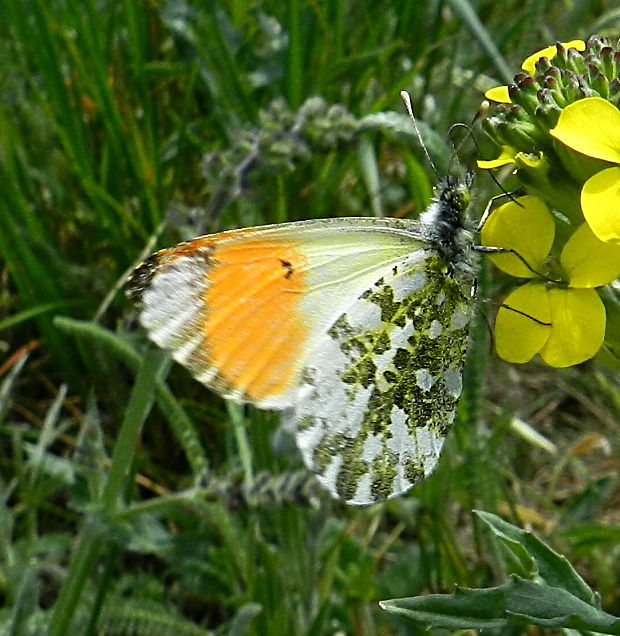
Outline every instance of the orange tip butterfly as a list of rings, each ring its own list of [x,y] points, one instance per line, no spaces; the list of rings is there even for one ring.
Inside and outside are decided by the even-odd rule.
[[[472,235],[463,218],[470,201],[471,175],[461,178],[449,177],[436,187],[433,202],[417,221],[366,217],[313,220],[229,231],[200,237],[157,252],[136,268],[128,280],[127,295],[141,307],[139,319],[152,341],[172,354],[196,379],[228,399],[282,412],[283,424],[293,428],[303,460],[332,495],[354,505],[369,505],[401,494],[434,471],[448,430],[453,423],[460,394],[472,307],[475,264]]]

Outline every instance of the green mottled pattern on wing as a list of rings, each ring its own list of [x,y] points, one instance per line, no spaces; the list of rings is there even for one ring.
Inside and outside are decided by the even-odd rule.
[[[316,353],[310,356],[306,369],[307,398],[301,401],[292,415],[298,430],[298,443],[307,464],[333,494],[352,504],[368,504],[400,494],[432,471],[438,459],[445,436],[455,416],[455,409],[461,389],[461,376],[466,350],[471,299],[464,291],[467,281],[458,281],[451,274],[449,266],[429,250],[425,256],[394,269],[391,277],[384,276],[358,298],[334,324]]]

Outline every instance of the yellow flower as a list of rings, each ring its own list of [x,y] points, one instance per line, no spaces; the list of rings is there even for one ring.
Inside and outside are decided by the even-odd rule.
[[[495,265],[510,275],[531,280],[510,293],[505,299],[497,314],[495,326],[496,351],[505,361],[521,363],[529,361],[537,354],[552,367],[565,367],[580,363],[594,356],[603,344],[605,334],[606,314],[604,306],[595,288],[608,284],[620,275],[620,246],[601,242],[592,232],[587,224],[582,224],[573,233],[562,249],[558,265],[549,255],[555,239],[555,227],[553,218],[544,202],[536,197],[529,195],[505,204],[494,211],[480,232],[483,245],[511,249],[515,253],[502,253],[490,256]],[[549,271],[555,264],[563,279],[550,281],[548,277]]]
[[[540,58],[545,57],[552,60],[557,54],[557,50],[556,45],[552,45],[536,52],[528,57],[523,63],[521,68],[532,77],[535,73],[535,66]],[[508,91],[508,86],[498,86],[485,91],[485,97],[492,101],[504,103],[512,103]],[[578,40],[561,43],[564,49],[573,48],[579,51],[585,50],[586,46],[585,42]]]
[[[517,74],[509,90],[500,88],[486,96],[511,103],[497,103],[486,111],[480,126],[500,153],[491,161],[479,161],[480,168],[493,169],[509,164],[514,168],[509,180],[528,195],[521,208],[513,203],[493,214],[483,232],[484,245],[511,248],[515,253],[494,255],[493,260],[506,272],[523,279],[525,283],[509,295],[497,317],[497,350],[504,359],[523,363],[538,354],[549,364],[559,367],[575,364],[594,356],[604,341],[607,357],[620,367],[620,296],[609,285],[620,273],[620,111],[618,75],[619,45],[605,37],[592,36],[587,43],[574,41],[539,51],[523,63],[524,72]]]
[[[538,155],[515,151],[515,149],[509,146],[502,146],[500,154],[496,159],[488,160],[477,160],[477,166],[482,169],[495,169],[510,164],[515,164],[517,169],[528,170],[546,170],[546,165],[543,153],[541,151]]]
[[[478,167],[482,169],[492,169],[504,166],[515,162],[515,150],[511,147],[506,145],[502,145],[500,155],[496,159],[488,160],[478,160],[477,163]]]
[[[586,156],[610,163],[620,164],[620,111],[613,104],[599,97],[589,97],[568,105],[562,112],[555,128],[549,131],[551,135],[570,148]],[[605,167],[601,165],[602,169],[585,181],[581,193],[581,207],[586,221],[596,236],[602,241],[607,242],[620,243],[620,167]]]

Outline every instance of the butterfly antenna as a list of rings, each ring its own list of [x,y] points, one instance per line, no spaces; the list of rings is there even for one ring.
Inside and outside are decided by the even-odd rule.
[[[462,122],[456,123],[451,126],[449,130],[449,136],[451,136],[453,130],[457,128],[465,128],[467,131],[477,151],[477,154],[480,155],[480,148],[473,131],[473,125],[476,121],[483,111],[484,101],[483,104],[473,119],[471,124],[467,124]],[[503,194],[499,196],[501,197],[505,196],[520,207],[524,207],[514,197],[513,193],[508,192],[499,181],[493,172],[487,171],[491,178]],[[455,155],[464,143],[464,138],[455,149]]]
[[[426,157],[438,180],[440,176],[434,163],[429,153],[420,131],[418,127],[416,118],[413,111],[411,98],[408,92],[402,89],[400,96],[411,119],[416,135]]]

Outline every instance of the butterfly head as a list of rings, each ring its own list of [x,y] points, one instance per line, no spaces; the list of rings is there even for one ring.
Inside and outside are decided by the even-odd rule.
[[[445,178],[438,186],[436,192],[436,199],[438,203],[449,210],[459,213],[465,212],[471,201],[471,193],[474,177],[473,173],[469,171],[462,177],[451,175]]]

